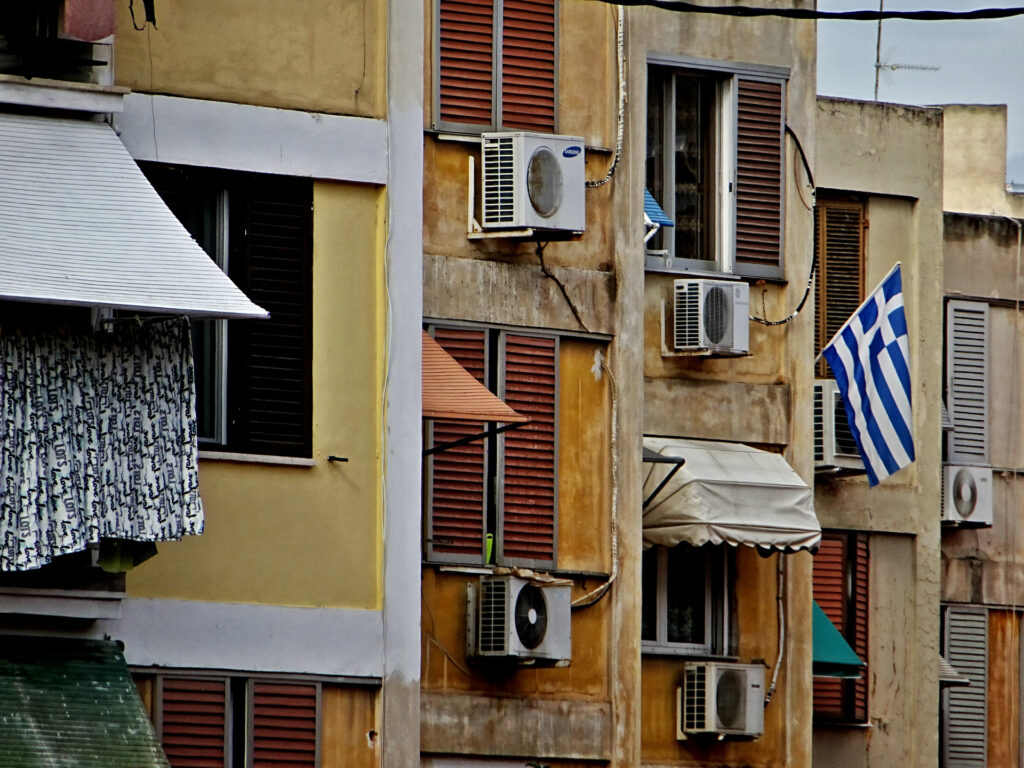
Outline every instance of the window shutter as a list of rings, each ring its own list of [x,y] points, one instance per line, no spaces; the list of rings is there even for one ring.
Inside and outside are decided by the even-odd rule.
[[[781,266],[783,193],[782,181],[783,149],[783,83],[737,78],[736,218],[736,270],[742,274],[778,274]]]
[[[223,768],[227,762],[228,706],[228,681],[224,679],[209,679],[161,677],[159,681],[159,727],[164,750],[172,768]]]
[[[948,457],[950,462],[966,464],[989,464],[988,429],[989,306],[981,302],[951,300],[946,305],[946,378],[947,392],[946,401],[954,421],[954,430],[949,434]]]
[[[295,684],[255,681],[252,688],[252,720],[253,768],[271,768],[275,766],[298,768],[305,766],[315,768],[317,761],[317,749],[319,688],[318,684]]]
[[[844,635],[847,610],[845,569],[846,555],[846,537],[823,534],[819,548],[813,559],[813,597],[826,615]],[[842,719],[844,712],[843,680],[816,677],[813,682],[813,709],[816,717],[831,719]]]
[[[945,655],[948,662],[971,681],[969,686],[949,688],[942,694],[945,713],[942,737],[944,764],[948,768],[985,768],[987,753],[987,671],[988,631],[986,610],[947,607],[945,617]]]
[[[816,302],[817,350],[821,350],[856,310],[863,299],[864,287],[864,250],[863,235],[864,205],[858,202],[819,201],[815,208],[815,239],[817,251]],[[819,378],[832,378],[827,363],[823,358],[819,363]]]
[[[252,300],[269,311],[270,319],[231,323],[229,342],[229,447],[236,450],[292,456],[311,456],[312,394],[312,185],[309,180],[278,177],[255,177],[245,181],[245,188],[231,191],[243,199],[244,215],[231,217],[245,229],[234,226],[229,273]]]
[[[483,439],[430,455],[427,466],[429,489],[427,512],[427,559],[436,562],[482,563],[484,559],[484,542],[487,489],[486,485],[487,441]],[[431,330],[435,340],[481,383],[487,384],[486,330],[436,327]],[[481,423],[435,421],[430,422],[430,445],[443,444],[485,431],[486,425]]]
[[[555,124],[555,39],[556,17],[555,0],[504,0],[502,15],[502,113],[501,122],[504,127],[553,132]]]
[[[438,94],[440,119],[447,122],[491,125],[493,119],[494,0],[440,0],[438,19]]]
[[[500,396],[516,411],[531,418],[524,427],[503,433],[499,438],[498,524],[500,531],[498,554],[500,564],[539,567],[554,567],[557,547],[557,454],[558,344],[555,338],[502,333],[501,363],[503,378]]]
[[[854,651],[863,661],[868,662],[868,627],[869,609],[868,605],[869,585],[869,550],[868,537],[865,533],[852,536],[849,546],[853,550],[850,564],[852,585],[852,610],[847,629],[847,636]],[[860,679],[845,682],[852,690],[852,719],[858,722],[866,722],[868,718],[867,704],[868,692],[868,670],[864,667]]]

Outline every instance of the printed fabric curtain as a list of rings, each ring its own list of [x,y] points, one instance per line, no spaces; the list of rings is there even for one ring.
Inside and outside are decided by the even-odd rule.
[[[187,319],[143,323],[117,322],[111,332],[3,330],[0,334],[0,541],[0,571],[32,569],[46,564],[54,557],[80,551],[104,538],[146,542],[174,540],[203,531],[204,519],[198,488],[197,428],[193,361]]]

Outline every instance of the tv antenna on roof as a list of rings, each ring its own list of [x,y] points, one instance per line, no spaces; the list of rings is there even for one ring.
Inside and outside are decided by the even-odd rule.
[[[881,48],[882,20],[880,17],[877,23],[876,44],[876,51],[874,87],[874,101],[878,102],[880,75],[883,70],[889,71],[904,70],[933,71],[937,71],[941,68],[937,65],[905,64],[881,61]],[[879,14],[884,10],[884,0],[879,0]]]

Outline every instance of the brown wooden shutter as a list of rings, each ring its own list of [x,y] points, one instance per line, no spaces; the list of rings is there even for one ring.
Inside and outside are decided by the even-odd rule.
[[[255,681],[252,687],[252,718],[253,768],[268,768],[277,767],[300,768],[304,766],[315,767],[317,758],[317,735],[319,688],[317,684],[301,684]]]
[[[493,121],[494,8],[492,0],[440,0],[438,21],[439,59],[438,85],[440,119],[448,122],[491,125]]]
[[[758,273],[781,265],[782,234],[783,98],[783,83],[737,78],[737,120],[736,263],[738,272],[745,273],[744,266],[759,268]]]
[[[867,534],[823,534],[820,547],[813,560],[813,593],[814,599],[861,659],[868,661],[868,640],[869,544]],[[813,681],[814,716],[822,720],[848,722],[865,722],[867,718],[867,669],[864,668],[860,679],[848,680],[817,678]]]
[[[819,200],[815,208],[815,240],[817,252],[816,305],[817,351],[821,350],[852,315],[864,298],[864,240],[863,236],[864,206],[862,202]],[[826,362],[823,358],[818,365],[818,377],[832,378]]]
[[[229,343],[229,446],[238,451],[295,456],[312,456],[312,185],[309,180],[250,175],[232,192],[233,242],[229,273],[253,301],[270,312],[270,319],[232,322]],[[243,211],[238,211],[237,197],[242,197]]]
[[[163,748],[172,768],[223,768],[226,764],[228,713],[228,686],[226,678],[210,679],[161,677],[159,703],[160,709],[159,725]]]
[[[846,625],[847,605],[846,592],[846,537],[823,534],[820,546],[813,559],[813,598],[842,634]],[[813,682],[813,708],[815,716],[830,719],[842,719],[844,711],[843,680],[816,677]]]
[[[555,0],[504,0],[502,20],[502,127],[554,132],[555,122],[555,39],[556,17]]]
[[[485,515],[487,504],[486,471],[486,440],[480,440],[433,454],[428,460],[429,492],[427,514],[427,560],[445,562],[482,563],[484,558]],[[479,381],[486,385],[487,363],[487,331],[479,329],[437,327],[431,330],[434,338],[447,352]],[[487,425],[480,423],[433,421],[430,425],[430,445],[438,445],[483,432]]]
[[[499,560],[500,564],[555,567],[557,540],[557,452],[558,343],[554,338],[502,333],[503,386],[500,395],[507,404],[531,420],[526,426],[501,434],[499,445]]]

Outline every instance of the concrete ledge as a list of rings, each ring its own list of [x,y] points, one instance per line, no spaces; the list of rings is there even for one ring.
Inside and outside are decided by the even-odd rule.
[[[474,695],[443,694],[423,692],[421,696],[421,748],[424,753],[479,756],[592,760],[611,760],[612,715],[610,703],[570,700],[499,698]]]
[[[499,261],[423,255],[424,296],[424,316],[429,318],[466,320],[496,324],[580,332],[584,330],[576,320],[555,281],[545,276],[538,264],[521,265]],[[549,270],[562,282],[590,332],[611,335],[615,292],[614,277],[611,272],[554,267]]]
[[[643,427],[645,434],[777,445],[787,445],[791,440],[790,419],[790,387],[786,384],[764,384],[733,382],[698,381],[668,378],[646,378],[644,384],[644,404]]]

